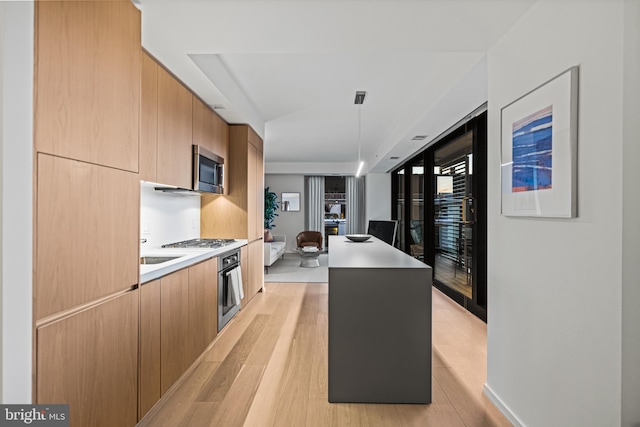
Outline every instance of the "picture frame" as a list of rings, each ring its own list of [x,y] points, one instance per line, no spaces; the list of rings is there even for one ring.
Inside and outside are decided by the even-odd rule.
[[[281,196],[281,203],[283,212],[293,212],[300,211],[300,192],[283,192]]]
[[[578,66],[573,66],[517,99],[502,108],[500,117],[501,135],[501,215],[508,216],[563,218],[577,218],[577,154],[578,132]]]

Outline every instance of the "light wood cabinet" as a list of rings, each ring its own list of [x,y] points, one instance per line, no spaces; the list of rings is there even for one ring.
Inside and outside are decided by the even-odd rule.
[[[229,161],[225,160],[227,175],[225,179],[228,183],[225,188],[225,196],[203,195],[201,203],[201,235],[205,238],[242,238],[252,240],[263,238],[264,212],[264,180],[262,142],[258,135],[247,125],[229,125]]]
[[[217,258],[213,258],[190,267],[189,268],[189,321],[190,359],[190,363],[196,360],[217,335],[217,285]]]
[[[262,288],[264,280],[264,261],[263,257],[264,245],[262,240],[256,240],[248,243],[248,274],[249,276],[247,284],[247,292],[246,297],[248,301],[259,292]]]
[[[227,162],[228,160],[229,132],[229,126],[219,116],[198,98],[194,96],[193,99],[193,144],[202,146],[208,150],[221,157]]]
[[[161,365],[161,394],[165,393],[190,365],[189,324],[189,286],[188,269],[183,269],[161,278],[161,353],[160,357]]]
[[[138,270],[139,185],[138,174],[43,154],[37,154],[37,176],[36,217],[34,310],[36,320],[58,313],[132,287],[139,282]]]
[[[227,162],[229,157],[229,125],[220,117],[216,113],[212,111],[211,121],[213,124],[213,142],[212,151],[215,153],[220,153],[219,155],[225,159],[225,162]]]
[[[241,246],[241,270],[243,282],[243,290],[244,296],[241,300],[241,308],[244,308],[249,300],[247,297],[249,293],[249,290],[247,286],[249,279],[249,275],[248,270],[249,272],[248,251],[248,246]]]
[[[131,290],[139,281],[139,164],[148,165],[140,157],[141,92],[147,89],[142,88],[141,12],[129,1],[43,1],[34,3],[34,134],[35,162],[33,315],[34,319],[34,400],[40,403],[70,403],[71,426],[134,426],[138,411],[138,372],[139,290]]]
[[[143,417],[161,397],[203,352],[217,335],[217,258],[212,258],[195,265],[142,285],[140,289],[140,354],[139,377],[139,420]]]
[[[142,72],[141,103],[140,126],[140,139],[139,168],[140,180],[153,182],[157,182],[157,154],[158,132],[158,65],[154,59],[144,52],[142,54]]]
[[[257,148],[256,169],[257,170],[256,177],[256,189],[255,196],[257,200],[256,203],[255,219],[256,225],[256,238],[258,239],[263,238],[264,232],[264,190],[265,186],[264,173],[264,164],[263,151]]]
[[[161,347],[161,280],[156,280],[143,285],[139,288],[140,298],[140,331],[139,344],[140,354],[138,370],[139,376],[138,420],[143,417],[161,397],[161,379],[160,375],[161,369],[160,363]]]
[[[264,246],[263,241],[264,219],[264,178],[263,145],[262,141],[256,133],[250,128],[247,129],[248,134],[247,138],[249,142],[248,149],[249,170],[248,177],[248,206],[249,210],[248,217],[248,230],[249,234],[248,257],[249,268],[248,269],[249,279],[247,284],[249,299],[262,289],[264,282]]]
[[[53,1],[49,2],[35,2],[35,57],[34,138],[37,151],[135,172],[138,172],[138,146],[140,106],[141,40],[140,13],[131,2],[116,1],[112,2]]]
[[[70,404],[70,426],[135,426],[137,417],[138,312],[138,291],[134,290],[44,326],[39,327],[36,332],[37,375],[36,404],[65,403]]]
[[[264,220],[264,178],[263,143],[259,136],[247,125],[229,125],[229,165],[226,169],[228,182],[224,196],[212,196],[204,195],[201,199],[201,237],[206,238],[243,238],[249,241],[247,261],[242,264],[248,268],[242,278],[246,280],[245,299],[247,303],[263,285],[263,257],[264,245],[262,245]]]
[[[247,183],[248,192],[247,197],[248,225],[248,237],[249,241],[252,241],[262,237],[257,231],[263,229],[262,225],[258,226],[257,219],[263,215],[258,215],[257,208],[257,202],[258,200],[256,194],[259,190],[257,178],[258,149],[251,144],[248,144],[247,156],[248,158]]]
[[[253,145],[249,144],[248,156],[249,158],[249,172],[248,176],[249,198],[248,208],[249,212],[249,240],[253,240],[263,238],[264,222],[264,171],[263,152]]]
[[[211,195],[203,194],[201,198],[201,238],[235,238],[248,239],[248,224],[247,220],[248,216],[246,208],[246,195],[242,196],[238,195],[238,191],[233,195]],[[229,183],[228,187],[232,186],[236,178],[237,172],[234,167],[226,167],[227,171],[225,181]],[[227,187],[224,192],[227,193]]]
[[[157,91],[158,101],[157,136],[157,178],[158,182],[188,189],[192,187],[192,94],[176,79],[162,67],[158,67],[157,77],[158,81],[158,87]]]

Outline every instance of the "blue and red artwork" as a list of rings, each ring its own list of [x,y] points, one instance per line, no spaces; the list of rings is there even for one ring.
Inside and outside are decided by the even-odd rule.
[[[512,192],[519,192],[552,189],[552,122],[553,114],[551,105],[541,110],[513,123],[512,142],[513,165],[512,172]]]

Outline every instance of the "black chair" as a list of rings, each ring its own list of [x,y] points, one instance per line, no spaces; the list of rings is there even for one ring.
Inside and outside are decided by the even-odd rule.
[[[394,220],[370,220],[368,224],[368,229],[367,233],[393,246],[395,243],[397,231],[398,222]]]

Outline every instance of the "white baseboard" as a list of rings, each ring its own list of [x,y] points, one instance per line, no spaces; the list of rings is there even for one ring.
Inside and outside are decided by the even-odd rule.
[[[485,382],[483,389],[483,392],[502,413],[515,427],[525,427],[525,424],[517,418],[513,412],[509,408],[491,389]]]

